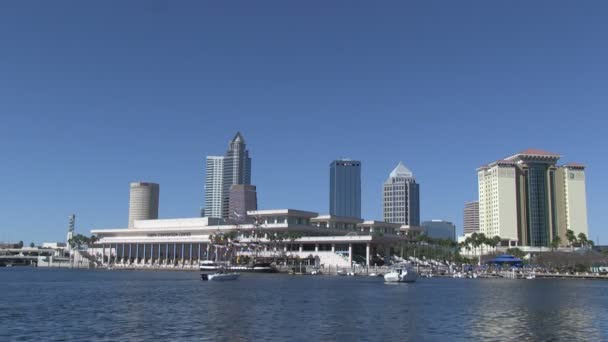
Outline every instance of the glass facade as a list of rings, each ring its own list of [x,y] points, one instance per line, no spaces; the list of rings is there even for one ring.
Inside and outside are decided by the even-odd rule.
[[[547,166],[542,164],[530,164],[525,172],[526,178],[526,186],[527,218],[527,223],[529,242],[530,246],[548,246],[550,242],[549,211],[549,193],[547,177]]]
[[[361,218],[361,161],[337,160],[330,163],[330,214],[335,216]]]

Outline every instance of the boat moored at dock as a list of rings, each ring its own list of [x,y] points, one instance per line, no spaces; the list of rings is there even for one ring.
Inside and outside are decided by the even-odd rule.
[[[391,272],[384,275],[385,282],[415,282],[417,279],[417,273],[415,269],[407,266],[402,266],[404,267],[397,268]]]

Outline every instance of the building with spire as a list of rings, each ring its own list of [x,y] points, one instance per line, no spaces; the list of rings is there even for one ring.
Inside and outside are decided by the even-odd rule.
[[[245,141],[241,133],[237,132],[233,139],[229,143],[229,148],[224,156],[211,156],[207,157],[206,166],[205,189],[205,215],[209,217],[230,219],[230,190],[232,185],[251,185],[251,159],[247,150]]]
[[[516,245],[537,247],[549,246],[556,237],[560,237],[562,244],[566,243],[565,233],[569,227],[579,226],[575,230],[586,233],[587,227],[584,176],[584,167],[572,163],[558,168],[557,163],[561,156],[557,154],[536,149],[528,149],[512,156],[478,168],[479,212],[479,231],[489,237],[496,236],[512,241]],[[573,208],[575,224],[568,224],[569,208]]]
[[[384,222],[397,223],[410,226],[420,226],[420,210],[419,187],[412,172],[401,162],[400,162],[390,174],[383,187],[383,204]]]

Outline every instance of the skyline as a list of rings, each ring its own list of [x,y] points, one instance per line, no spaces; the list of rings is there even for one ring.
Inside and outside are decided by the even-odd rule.
[[[252,159],[252,183],[257,186],[260,209],[286,207],[327,213],[328,187],[327,166],[332,160],[346,157],[362,161],[362,217],[382,219],[382,185],[388,174],[400,160],[414,171],[421,186],[421,220],[444,219],[455,223],[460,234],[464,204],[477,199],[477,167],[531,147],[562,154],[561,162],[579,162],[586,165],[589,237],[608,243],[606,204],[608,162],[605,158],[606,98],[608,49],[604,43],[608,3],[570,5],[556,1],[551,8],[537,4],[491,4],[473,1],[474,6],[388,3],[384,5],[336,3],[320,12],[312,5],[269,2],[269,7],[240,3],[189,4],[179,7],[152,2],[84,5],[58,1],[33,8],[17,3],[3,4],[0,13],[0,35],[5,43],[0,63],[0,119],[0,154],[5,158],[0,173],[0,240],[63,241],[71,212],[77,214],[77,233],[89,233],[89,229],[127,226],[129,182],[144,181],[159,183],[162,188],[159,217],[196,217],[202,205],[205,157],[223,150],[236,130],[246,137]]]

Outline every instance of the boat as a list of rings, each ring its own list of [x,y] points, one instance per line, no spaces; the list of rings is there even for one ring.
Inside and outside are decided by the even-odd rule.
[[[417,273],[415,269],[410,267],[405,266],[405,267],[398,268],[389,273],[385,274],[384,277],[385,282],[415,282],[417,279]]]
[[[337,275],[342,276],[346,276],[347,274],[348,273],[344,270],[338,270],[336,273]]]
[[[355,276],[355,273],[353,271],[349,271],[348,273],[347,271],[347,276]]]
[[[536,278],[535,273],[534,275],[533,273],[528,275],[524,278],[526,279],[531,280]]]
[[[241,273],[231,272],[226,272],[220,271],[218,272],[209,274],[205,273],[201,273],[201,279],[205,281],[218,281],[235,280],[239,278],[240,274]]]
[[[244,272],[267,273],[275,273],[277,272],[276,268],[269,263],[256,263],[252,265],[235,265],[229,266],[224,263],[220,263],[209,260],[204,260],[199,263],[199,267],[200,271],[206,272],[210,272],[217,271],[221,269],[227,269],[233,271]]]
[[[379,275],[375,273],[370,273],[369,276],[372,277],[376,277]]]

